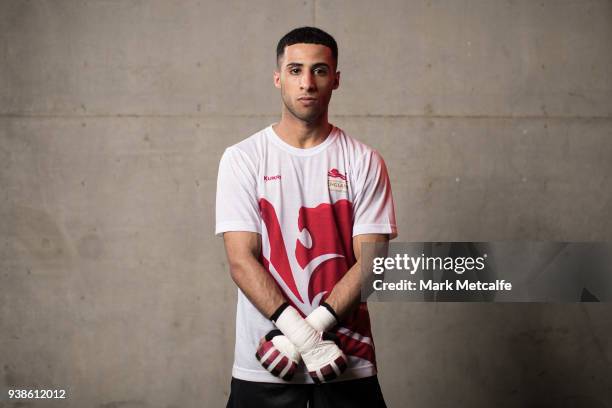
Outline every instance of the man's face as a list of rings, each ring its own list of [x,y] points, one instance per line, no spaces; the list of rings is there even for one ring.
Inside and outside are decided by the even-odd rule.
[[[308,123],[314,123],[326,112],[333,90],[338,89],[340,72],[335,72],[335,62],[330,49],[324,45],[316,44],[305,44],[301,43],[285,47],[284,54],[278,62],[279,68],[274,74],[274,82],[276,87],[281,89],[281,95],[284,105],[290,114],[299,119]]]

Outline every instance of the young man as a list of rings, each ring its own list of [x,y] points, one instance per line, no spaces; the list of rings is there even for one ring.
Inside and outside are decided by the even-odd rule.
[[[361,301],[361,244],[365,242],[384,242],[397,235],[391,186],[383,159],[376,151],[352,138],[328,122],[328,106],[333,90],[338,89],[340,74],[337,70],[337,44],[330,35],[317,28],[303,27],[291,31],[280,40],[277,47],[277,69],[274,73],[274,85],[281,90],[282,119],[226,150],[220,162],[217,189],[216,216],[216,234],[223,234],[231,275],[238,287],[235,358],[228,407],[360,407],[385,407],[377,376],[375,357],[367,304]]]

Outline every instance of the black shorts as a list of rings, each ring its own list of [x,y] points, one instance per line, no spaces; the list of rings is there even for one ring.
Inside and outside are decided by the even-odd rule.
[[[232,378],[231,387],[227,408],[342,408],[346,407],[355,408],[365,407],[370,408],[386,408],[382,393],[377,376],[372,376],[353,380],[325,383],[319,385],[311,384],[290,384],[255,382],[241,380]]]

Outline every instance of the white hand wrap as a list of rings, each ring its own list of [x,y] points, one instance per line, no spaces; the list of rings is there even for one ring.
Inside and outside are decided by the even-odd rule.
[[[334,341],[324,339],[322,335],[322,331],[315,330],[298,312],[295,308],[289,306],[285,308],[276,321],[276,325],[287,338],[294,344],[301,355],[304,362],[313,380],[318,383],[329,381],[339,376],[347,368],[347,361],[344,354]],[[323,314],[319,312],[311,319],[319,328],[329,323],[329,319]]]
[[[260,344],[256,352],[256,359],[273,375],[287,381],[291,380],[301,359],[300,355],[295,347],[286,336],[282,335],[281,330],[273,330],[266,335]]]
[[[306,321],[317,331],[322,332],[326,332],[337,324],[336,318],[325,306],[320,306],[315,309],[306,317]]]

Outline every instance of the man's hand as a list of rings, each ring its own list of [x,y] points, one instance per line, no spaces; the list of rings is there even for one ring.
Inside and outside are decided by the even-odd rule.
[[[289,382],[293,376],[300,361],[301,357],[295,345],[279,330],[272,330],[260,340],[256,354],[258,361],[273,375]],[[323,333],[322,338],[326,341],[334,341],[339,346],[337,337],[333,334],[327,331],[337,324],[337,317],[330,305],[324,303],[308,315],[306,321],[317,331]]]
[[[319,307],[306,319],[302,318],[296,309],[288,304],[284,304],[273,315],[276,325],[295,347],[302,357],[311,377],[316,384],[332,380],[341,375],[347,369],[347,359],[343,352],[329,335],[324,331],[329,324],[336,325],[335,318],[333,322]],[[312,325],[316,326],[316,330]]]
[[[287,381],[291,380],[301,359],[300,355],[295,346],[290,341],[280,330],[273,330],[268,333],[260,340],[256,354],[257,360],[273,375]]]

